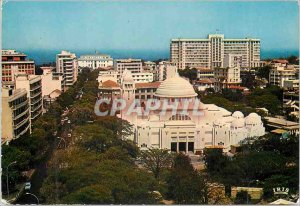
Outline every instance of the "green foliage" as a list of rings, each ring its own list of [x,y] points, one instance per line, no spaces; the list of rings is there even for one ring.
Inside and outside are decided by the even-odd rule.
[[[187,69],[182,69],[184,70],[180,69],[178,71],[179,75],[185,77],[189,79],[190,81],[198,79],[197,78],[197,69],[193,68],[191,69],[189,68],[185,68]]]
[[[209,148],[205,148],[204,151],[204,157],[205,165],[207,169],[210,173],[221,173],[227,163],[228,159],[223,155],[222,150],[222,149]]]
[[[202,204],[207,203],[207,190],[205,181],[202,175],[195,170],[191,164],[189,157],[182,154],[178,154],[174,160],[174,164],[172,168],[169,176],[167,180],[168,192],[168,197],[174,199],[177,204]]]
[[[292,194],[296,194],[298,190],[297,182],[299,181],[298,173],[299,163],[298,164],[299,156],[299,150],[298,146],[299,142],[299,138],[295,136],[289,136],[285,138],[270,133],[260,137],[248,139],[242,143],[242,152],[229,159],[224,156],[221,151],[208,149],[204,150],[206,169],[212,179],[222,182],[226,187],[237,186],[248,186],[248,181],[244,180],[259,180],[258,186],[266,188],[265,198],[270,198],[272,194],[271,188],[277,184],[289,187]]]
[[[153,148],[145,151],[141,151],[140,158],[141,161],[145,168],[152,172],[154,175],[154,177],[158,179],[163,171],[164,170],[170,168],[171,165],[173,161],[173,155],[169,153],[169,150],[163,149],[159,149]]]
[[[266,66],[261,67],[257,69],[257,73],[256,75],[261,78],[264,78],[268,80],[269,79],[269,75],[270,71],[272,68],[270,65],[266,65]]]

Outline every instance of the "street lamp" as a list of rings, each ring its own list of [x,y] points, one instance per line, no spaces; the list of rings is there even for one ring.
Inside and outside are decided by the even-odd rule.
[[[59,139],[60,139],[64,141],[65,149],[66,147],[66,143],[65,139],[61,137],[56,137]]]
[[[36,198],[38,204],[39,204],[39,200],[37,196],[31,193],[26,192],[26,195],[30,195]]]
[[[256,179],[257,180],[252,180],[248,182],[247,188],[249,189],[249,185],[253,182],[259,183],[258,182],[260,181]],[[249,201],[248,195],[249,197],[248,191],[247,194],[247,205]]]
[[[13,161],[15,162],[12,162],[8,165],[6,170],[7,184],[7,199],[9,199],[9,187],[8,174],[8,170],[9,166],[10,166],[17,163],[17,161]]]

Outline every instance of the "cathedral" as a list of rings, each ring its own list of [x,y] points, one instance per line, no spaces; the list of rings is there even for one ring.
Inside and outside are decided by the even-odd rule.
[[[146,111],[143,99],[139,101],[143,102],[135,107],[135,112],[139,106],[143,114],[133,113],[128,114],[128,107],[122,110],[119,117],[127,121],[133,125],[134,133],[131,138],[142,149],[153,148],[168,149],[174,152],[194,153],[201,154],[206,147],[213,147],[222,148],[225,152],[230,150],[230,145],[236,145],[246,138],[261,136],[265,134],[265,129],[259,115],[253,112],[246,117],[239,111],[232,113],[223,108],[217,106],[213,104],[204,104],[198,98],[192,85],[185,79],[176,74],[160,83],[153,95],[153,99],[162,102],[170,103],[170,105],[157,107],[156,109]],[[133,102],[136,98],[136,87],[130,72],[125,72],[120,82],[121,97],[128,102]],[[172,109],[172,103],[177,102],[176,115]],[[193,114],[196,107],[198,115]],[[188,106],[184,103],[188,101]]]

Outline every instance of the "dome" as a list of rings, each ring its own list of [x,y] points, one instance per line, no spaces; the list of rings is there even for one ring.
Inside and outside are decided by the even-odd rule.
[[[232,122],[231,126],[233,127],[237,127],[240,128],[245,126],[245,120],[242,118],[238,119],[236,119]]]
[[[177,98],[191,98],[197,96],[193,87],[188,81],[176,74],[175,76],[167,79],[161,83],[161,84],[156,91],[154,95],[158,97]]]
[[[256,118],[256,119],[260,119],[260,116],[256,113],[251,113],[247,116],[249,117]]]
[[[239,119],[240,118],[244,118],[244,117],[243,113],[239,111],[235,111],[232,115],[233,117]]]
[[[261,124],[261,120],[260,115],[259,117],[256,113],[252,113],[245,118],[246,120],[246,124],[249,125],[257,124]],[[251,115],[252,114],[254,115]]]

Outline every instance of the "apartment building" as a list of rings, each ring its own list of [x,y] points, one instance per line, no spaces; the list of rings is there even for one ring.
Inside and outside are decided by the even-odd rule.
[[[82,68],[87,67],[93,69],[95,69],[100,68],[113,66],[113,57],[112,59],[110,55],[103,54],[99,54],[98,53],[94,54],[86,55],[81,55],[79,59],[78,57],[78,67]]]
[[[30,132],[31,123],[30,122],[30,117],[29,100],[27,96],[27,91],[24,89],[18,89],[14,90],[11,88],[2,87],[2,144],[6,143],[8,144],[11,140],[16,139],[27,132]]]
[[[134,74],[134,73],[138,73],[142,72],[142,60],[140,59],[134,59],[128,58],[130,59],[119,59],[115,60],[115,66],[114,64],[115,69],[118,73],[118,78],[120,78],[123,74],[125,70],[127,70]]]
[[[277,65],[273,65],[273,67],[270,71],[269,76],[269,83],[273,85],[278,85],[276,86],[284,87],[284,82],[287,80],[292,80],[296,79],[296,73],[297,69],[292,65],[280,64],[275,64]]]
[[[43,107],[42,88],[42,81],[41,76],[37,75],[17,75],[15,81],[15,89],[25,89],[27,92],[27,97],[29,98],[30,116],[31,121],[36,119],[42,112]]]
[[[42,85],[42,94],[44,106],[44,108],[50,105],[51,103],[52,102],[56,100],[58,96],[60,96],[61,93],[64,92],[64,81],[63,74],[54,72],[55,71],[55,67],[41,67],[42,71],[43,69],[43,74],[41,75]]]
[[[208,79],[214,78],[214,71],[213,69],[205,68],[196,68],[197,70],[197,80]]]
[[[56,72],[58,73],[62,73],[65,81],[65,88],[67,89],[73,85],[77,80],[78,74],[78,62],[75,54],[67,51],[61,51],[61,53],[56,55]]]
[[[154,81],[154,77],[153,73],[149,72],[142,72],[140,73],[134,73],[133,72],[132,77],[134,81],[134,82],[139,83],[145,83],[152,82]]]
[[[180,69],[199,67],[209,68],[224,67],[224,55],[229,54],[237,54],[242,56],[242,63],[241,68],[247,68],[258,67],[260,64],[260,39],[244,38],[246,39],[225,39],[224,34],[209,34],[207,39],[172,39],[170,43],[170,58],[171,62],[175,64]]]
[[[108,70],[104,71],[99,71],[98,78],[97,77],[98,83],[104,82],[108,80],[115,81],[113,82],[118,82],[118,72],[114,70]]]
[[[155,80],[160,81],[162,81],[168,78],[174,77],[177,72],[177,66],[172,65],[172,63],[168,61],[161,61],[160,63],[159,61],[157,73],[157,79]]]
[[[220,91],[225,88],[229,88],[233,86],[239,86],[241,82],[240,75],[240,68],[238,67],[227,67],[225,68],[215,68],[215,75],[214,73],[215,79],[215,91]]]
[[[35,74],[35,62],[32,60],[28,60],[26,54],[12,50],[2,50],[2,81],[5,82],[14,82],[15,75],[20,74],[28,74],[32,75]]]
[[[158,87],[160,86],[161,82],[153,82],[149,83],[136,83],[135,86],[135,99],[145,100],[149,99],[153,99],[154,97],[154,95]]]

